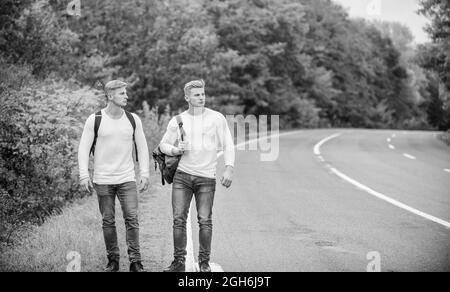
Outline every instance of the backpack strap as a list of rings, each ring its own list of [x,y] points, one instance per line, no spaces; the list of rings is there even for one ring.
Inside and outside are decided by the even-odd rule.
[[[138,159],[138,155],[137,146],[135,140],[135,135],[136,123],[133,116],[130,112],[126,111],[125,112],[125,113],[133,128],[133,141],[135,149],[136,159],[136,161],[140,161]]]
[[[177,123],[179,127],[181,136],[181,141],[184,141],[184,137],[186,134],[183,128],[183,124],[182,120],[181,115],[177,115],[176,117]]]
[[[98,132],[102,117],[102,113],[103,112],[99,111],[95,114],[94,132],[94,139],[90,150],[90,154],[94,155],[96,143],[97,142]]]

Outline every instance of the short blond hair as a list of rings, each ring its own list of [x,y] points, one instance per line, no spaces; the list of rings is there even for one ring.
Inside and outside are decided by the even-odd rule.
[[[203,79],[198,79],[200,80],[194,80],[189,82],[185,84],[184,88],[184,92],[185,96],[187,96],[189,95],[192,88],[205,88],[205,83]]]
[[[128,84],[127,83],[120,80],[113,80],[106,83],[104,90],[105,88],[105,93],[107,100],[108,98],[108,97],[114,90],[122,88],[127,87]]]

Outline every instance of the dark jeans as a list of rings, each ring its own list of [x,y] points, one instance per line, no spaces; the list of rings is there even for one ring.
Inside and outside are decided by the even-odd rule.
[[[122,210],[126,228],[126,240],[128,248],[128,253],[130,262],[141,261],[139,242],[138,206],[136,182],[127,182],[122,184],[110,185],[102,185],[94,184],[94,187],[97,193],[100,211],[102,216],[102,224],[104,239],[106,247],[108,260],[119,260],[120,254],[117,239],[117,235],[115,223],[115,198],[118,197]]]
[[[216,181],[215,179],[208,178],[191,175],[181,171],[177,170],[173,180],[172,195],[173,221],[174,255],[175,259],[185,261],[187,240],[186,235],[186,225],[189,209],[193,194],[195,194],[196,208],[197,208],[199,229],[199,262],[205,261],[209,261],[211,249],[212,231],[212,209],[213,205]]]

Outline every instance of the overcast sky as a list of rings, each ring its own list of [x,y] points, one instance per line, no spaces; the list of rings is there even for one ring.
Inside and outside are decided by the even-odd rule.
[[[429,41],[427,34],[423,31],[423,27],[429,22],[425,17],[416,13],[419,7],[418,4],[418,0],[332,0],[346,7],[351,17],[362,17],[368,19],[374,19],[399,22],[409,27],[415,38],[416,43],[423,43]]]

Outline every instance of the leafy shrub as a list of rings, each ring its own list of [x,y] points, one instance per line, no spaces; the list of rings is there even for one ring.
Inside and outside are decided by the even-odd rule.
[[[140,117],[142,121],[145,137],[146,135],[149,150],[152,151],[160,142],[166,130],[168,124],[171,118],[170,109],[168,106],[162,114],[158,114],[158,110],[157,107],[150,108],[147,102],[145,100],[142,105],[143,109],[136,112]]]
[[[50,79],[39,81],[27,78],[26,69],[23,74],[22,86],[16,86],[12,82],[18,82],[12,78],[4,78],[1,83],[0,100],[1,107],[0,124],[0,200],[2,223],[0,239],[4,240],[9,238],[11,229],[23,222],[42,223],[45,217],[55,212],[59,212],[66,202],[83,196],[78,187],[77,147],[85,119],[88,115],[99,107],[100,99],[92,90],[85,87],[80,87],[72,82],[55,81]]]
[[[413,130],[432,130],[433,128],[434,127],[430,126],[426,119],[427,118],[422,116],[420,117],[413,117],[404,121],[403,122],[402,129]]]
[[[79,36],[69,29],[67,23],[67,18],[61,16],[61,10],[55,10],[51,5],[58,1],[42,0],[28,0],[24,1],[6,0],[2,0],[1,9],[10,14],[0,18],[1,27],[0,34],[0,51],[9,59],[14,63],[23,64],[30,64],[34,76],[44,77],[53,72],[58,72],[59,76],[63,76],[67,78],[76,72],[80,58],[75,57],[75,52],[74,47],[79,41]]]
[[[314,102],[310,100],[301,98],[295,98],[290,104],[288,111],[280,117],[281,123],[281,128],[314,128],[318,126],[320,121],[319,115],[320,109],[316,107]]]

